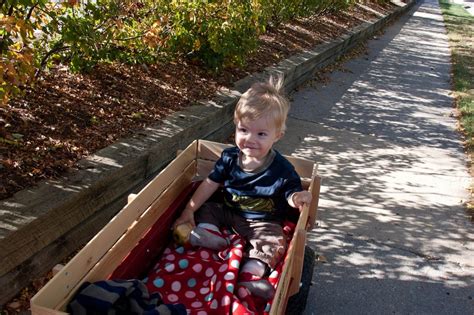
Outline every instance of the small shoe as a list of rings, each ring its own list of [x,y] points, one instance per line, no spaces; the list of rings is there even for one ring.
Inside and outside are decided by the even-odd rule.
[[[197,226],[191,232],[189,238],[189,243],[194,246],[199,246],[210,249],[220,251],[224,249],[228,246],[227,240],[220,235],[220,233],[202,228]]]
[[[275,293],[275,288],[271,285],[269,281],[256,276],[246,272],[241,272],[239,276],[240,282],[237,284],[244,286],[249,290],[252,295],[257,296],[266,300],[270,300],[274,297]]]

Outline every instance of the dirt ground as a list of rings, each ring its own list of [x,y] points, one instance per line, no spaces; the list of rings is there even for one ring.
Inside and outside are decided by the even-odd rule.
[[[128,66],[120,64],[100,65],[87,74],[71,74],[66,67],[59,65],[41,78],[34,88],[28,89],[24,96],[11,100],[7,107],[0,107],[0,199],[4,199],[23,189],[31,187],[41,180],[59,177],[65,173],[74,170],[77,161],[118,140],[131,135],[159,121],[168,115],[197,101],[209,98],[221,87],[231,87],[233,83],[249,74],[260,71],[290,56],[331,40],[366,21],[376,20],[378,14],[386,14],[395,7],[390,4],[381,5],[372,0],[337,14],[323,14],[295,20],[268,31],[260,39],[260,47],[249,57],[246,67],[226,69],[220,74],[211,73],[199,65],[182,60],[165,64]],[[0,309],[0,314],[15,314],[28,312],[29,300],[50,277],[50,273],[39,279],[32,279],[32,284]]]

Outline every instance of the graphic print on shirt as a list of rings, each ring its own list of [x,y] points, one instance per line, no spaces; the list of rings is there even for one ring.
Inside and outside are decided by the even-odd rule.
[[[269,213],[274,211],[275,207],[274,202],[271,198],[266,198],[258,197],[258,198],[250,196],[240,196],[236,194],[232,194],[232,199],[230,202],[226,199],[225,204],[231,208],[236,209],[242,211],[267,212]]]

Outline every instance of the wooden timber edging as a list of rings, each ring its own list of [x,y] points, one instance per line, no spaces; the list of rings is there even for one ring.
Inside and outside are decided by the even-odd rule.
[[[13,197],[0,201],[0,289],[0,305],[4,304],[34,279],[43,275],[94,236],[127,202],[127,194],[138,191],[158,172],[175,157],[176,151],[185,147],[194,140],[199,138],[222,142],[233,132],[233,109],[241,94],[255,82],[265,80],[271,74],[283,74],[285,78],[285,89],[290,91],[313,77],[316,71],[333,62],[344,53],[382,28],[388,23],[407,11],[414,5],[416,1],[410,1],[406,4],[397,1],[398,8],[394,12],[379,18],[375,23],[363,23],[344,35],[331,42],[316,46],[313,50],[298,54],[282,61],[275,66],[266,68],[263,72],[251,75],[235,83],[234,90],[220,90],[212,100],[200,103],[173,114],[155,126],[151,127],[132,137],[113,144],[99,151],[92,156],[79,162],[79,170],[67,174],[61,179],[44,181],[35,187],[18,192]]]

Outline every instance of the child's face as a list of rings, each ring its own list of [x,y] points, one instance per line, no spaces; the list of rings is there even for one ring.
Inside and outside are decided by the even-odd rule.
[[[235,136],[235,141],[237,146],[246,157],[250,157],[259,160],[265,158],[275,142],[281,138],[282,132],[277,129],[273,121],[268,116],[264,116],[254,120],[245,119],[237,121]]]

